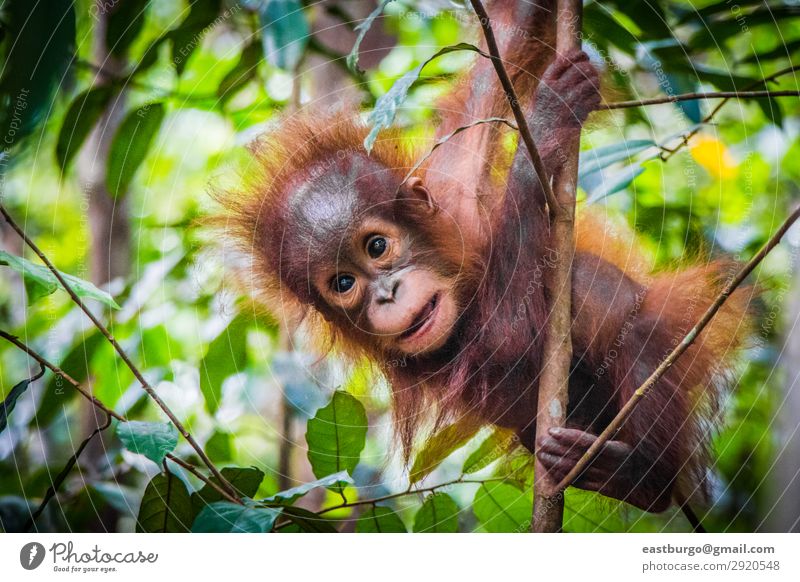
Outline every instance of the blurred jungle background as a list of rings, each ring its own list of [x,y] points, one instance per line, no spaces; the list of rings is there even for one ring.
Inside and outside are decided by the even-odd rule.
[[[479,30],[469,4],[439,0],[166,0],[1,0],[0,5],[0,184],[3,206],[19,227],[69,280],[71,287],[142,373],[139,379],[8,222],[0,222],[0,434],[0,526],[7,531],[527,531],[531,513],[531,459],[519,450],[506,454],[509,435],[486,428],[474,433],[454,426],[421,443],[412,467],[405,467],[392,440],[389,393],[378,373],[308,351],[302,334],[258,313],[226,281],[221,258],[199,220],[213,208],[208,186],[232,180],[248,162],[245,145],[282,115],[310,106],[333,108],[359,103],[367,113],[393,85],[443,47],[477,39]],[[695,100],[619,110],[601,117],[583,137],[579,205],[603,205],[639,236],[659,267],[702,253],[726,251],[745,261],[762,245],[800,199],[800,103],[796,96],[741,100]],[[793,1],[614,0],[584,2],[584,48],[604,70],[618,101],[702,91],[798,90],[793,63],[800,63],[800,4]],[[739,363],[714,448],[712,504],[697,511],[709,531],[786,531],[800,528],[800,325],[800,231],[794,228],[752,277],[764,288],[756,336]],[[570,490],[566,499],[565,531],[689,531],[679,511],[650,515],[593,494]],[[409,139],[431,137],[432,104],[475,57],[473,52],[455,52],[429,63],[397,107],[394,124],[408,129]],[[157,393],[199,446],[193,448],[142,388],[142,380]],[[248,504],[236,506],[207,465],[215,466]],[[23,346],[65,372],[44,371]],[[100,408],[83,397],[66,375],[103,404]]]

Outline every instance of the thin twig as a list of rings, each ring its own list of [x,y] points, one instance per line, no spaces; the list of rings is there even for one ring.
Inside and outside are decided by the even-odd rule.
[[[85,398],[108,416],[122,422],[128,422],[127,418],[107,406],[88,391],[83,386],[67,373],[21,341],[16,337],[0,329],[0,337],[8,341],[23,351],[40,364],[65,380]],[[191,473],[200,480],[213,488],[231,502],[240,503],[238,497],[229,494],[216,483],[204,475],[194,466],[170,453],[165,456]]]
[[[33,528],[35,522],[42,513],[48,504],[56,495],[59,489],[77,463],[78,459],[84,450],[96,435],[105,430],[111,425],[112,417],[107,413],[105,421],[102,425],[96,427],[89,436],[82,441],[78,448],[70,458],[48,488],[43,499],[37,508],[30,516],[26,524],[22,530],[26,532]]]
[[[773,235],[750,261],[740,269],[736,275],[725,286],[697,323],[656,369],[634,393],[607,427],[598,437],[572,469],[558,485],[559,492],[565,490],[591,462],[606,442],[612,438],[631,414],[639,403],[662,376],[689,347],[708,324],[733,292],[778,243],[790,227],[800,216],[800,207],[797,207]]]
[[[514,130],[518,130],[517,126],[507,119],[499,117],[491,117],[478,120],[463,126],[461,126],[436,141],[428,152],[414,164],[414,165],[408,172],[400,184],[404,184],[433,154],[436,150],[460,133],[479,125],[491,123],[497,123],[504,124]]]
[[[348,502],[322,509],[316,514],[321,515],[335,510],[358,506],[362,505],[375,504],[402,497],[417,494],[429,492],[433,492],[439,489],[459,484],[483,484],[489,482],[506,481],[508,480],[502,477],[482,479],[464,479],[460,478],[432,486],[428,487],[413,489],[408,489],[404,491],[375,498]]]
[[[42,261],[53,274],[72,299],[111,344],[123,361],[132,372],[145,391],[157,404],[196,452],[202,461],[230,494],[235,497],[235,490],[222,475],[194,438],[144,377],[142,373],[110,332],[88,308],[54,265],[13,219],[2,204],[0,204],[0,212],[11,227],[26,243]]]
[[[525,144],[531,158],[534,168],[548,204],[551,218],[555,218],[564,212],[551,186],[545,167],[533,138],[525,116],[520,106],[520,102],[510,78],[504,66],[494,34],[489,16],[480,0],[469,0],[479,19],[487,45],[488,52],[516,121],[522,139]]]
[[[800,91],[796,90],[784,90],[772,91],[768,90],[748,91],[740,91],[697,92],[651,98],[640,100],[623,101],[600,104],[597,109],[600,110],[612,110],[686,101],[712,99],[729,99],[733,98],[740,99],[783,97],[791,96],[796,97],[800,96]]]
[[[715,116],[731,99],[727,98],[719,102],[706,117],[702,120],[700,125],[696,127],[689,132],[682,138],[681,143],[672,149],[663,147],[661,149],[667,152],[660,155],[661,160],[665,162],[688,144],[691,139],[698,133],[703,126],[711,122]],[[760,85],[766,85],[782,76],[800,69],[800,65],[791,65],[742,88],[745,91],[754,89]]]

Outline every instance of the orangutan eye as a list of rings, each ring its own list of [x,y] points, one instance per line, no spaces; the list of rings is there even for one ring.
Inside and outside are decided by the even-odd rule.
[[[376,259],[383,255],[388,245],[387,241],[384,237],[380,236],[374,236],[369,239],[367,246],[367,252],[371,258]]]
[[[354,276],[346,274],[336,276],[332,279],[331,284],[332,289],[337,293],[345,293],[353,287],[355,283],[355,278]]]

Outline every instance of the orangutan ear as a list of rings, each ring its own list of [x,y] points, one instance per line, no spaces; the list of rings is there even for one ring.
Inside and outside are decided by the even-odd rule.
[[[423,203],[431,212],[436,211],[436,205],[428,189],[425,187],[421,178],[414,176],[407,180],[400,188],[397,195],[397,199]]]

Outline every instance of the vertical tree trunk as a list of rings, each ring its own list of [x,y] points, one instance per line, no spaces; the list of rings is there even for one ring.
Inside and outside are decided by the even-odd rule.
[[[551,212],[551,239],[556,255],[556,265],[549,271],[547,283],[551,302],[549,313],[549,323],[543,351],[543,368],[539,385],[536,438],[536,443],[550,428],[564,425],[567,409],[569,375],[572,358],[571,321],[572,262],[575,248],[574,231],[574,219],[577,179],[579,138],[575,142],[563,144],[564,164],[554,181],[553,190],[562,208]],[[564,506],[563,494],[557,492],[556,485],[538,460],[535,465],[534,494],[534,504],[531,528],[534,532],[561,532]],[[582,5],[581,0],[559,0],[558,5],[556,46],[557,54],[563,54],[580,45]]]
[[[129,274],[131,262],[129,206],[124,200],[115,200],[106,187],[108,159],[111,142],[122,120],[124,113],[124,99],[122,95],[112,100],[92,131],[83,147],[78,160],[78,175],[88,201],[88,218],[91,241],[89,265],[90,279],[96,284],[101,286],[118,277],[125,277]],[[121,76],[124,70],[125,62],[111,54],[105,40],[109,12],[102,0],[97,0],[96,22],[93,31],[93,61],[101,67],[103,72],[96,75],[95,86],[111,83],[113,77]],[[99,467],[106,447],[105,432],[102,438],[93,440],[84,452],[82,464],[91,469]],[[84,402],[82,429],[88,433],[104,422],[104,417],[88,402]]]

